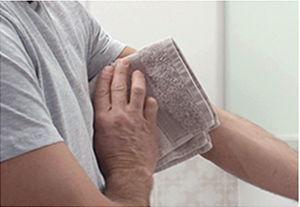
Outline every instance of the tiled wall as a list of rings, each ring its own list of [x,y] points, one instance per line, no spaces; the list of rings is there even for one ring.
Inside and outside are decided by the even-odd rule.
[[[224,102],[224,51],[223,45],[224,33],[223,2],[208,2],[193,1],[181,2],[165,1],[159,2],[137,1],[103,1],[99,2],[93,1],[88,2],[82,2],[99,20],[102,25],[116,38],[136,48],[140,47],[147,43],[171,35],[179,42],[182,50],[190,64],[195,71],[197,76],[215,104],[222,107]],[[183,163],[155,175],[155,185],[152,194],[151,200],[153,206],[162,207],[168,206],[173,207],[197,206],[210,207],[225,207],[242,206],[239,198],[240,188],[245,186],[240,185],[238,179],[228,174],[200,156],[197,156]],[[295,137],[289,141],[290,145],[297,149],[299,145]],[[230,63],[228,58],[226,63]]]
[[[155,175],[155,186],[153,191],[152,200],[153,206],[161,207],[162,206],[183,207],[187,206],[204,207],[213,207],[238,206],[238,202],[237,179],[220,169],[210,162],[199,156],[197,156],[188,161]]]
[[[135,1],[121,2],[105,1],[97,2],[92,1],[83,3],[98,19],[103,27],[115,38],[120,40],[135,48],[139,48],[149,43],[168,36],[173,36],[176,40],[190,64],[194,69],[197,77],[206,76],[200,80],[211,98],[217,105],[222,106],[223,102],[223,82],[222,37],[223,32],[222,25],[222,3],[218,2],[202,2],[198,1],[190,2],[161,1],[157,2],[143,1]],[[152,206],[162,207],[168,206],[172,207],[199,206],[207,207],[238,206],[237,183],[237,179],[231,176],[203,158],[198,156],[186,162],[159,173],[155,175],[155,185],[152,194]]]

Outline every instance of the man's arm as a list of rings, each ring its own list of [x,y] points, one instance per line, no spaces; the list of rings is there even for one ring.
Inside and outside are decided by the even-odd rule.
[[[123,72],[128,70],[128,65],[118,63],[114,72],[110,69],[103,69],[95,92],[96,118],[96,127],[98,132],[103,126],[99,121],[106,124],[104,133],[96,133],[96,153],[101,164],[101,169],[104,173],[106,184],[105,196],[100,192],[92,182],[65,144],[61,142],[44,147],[5,161],[1,163],[1,206],[100,206],[149,206],[149,198],[153,183],[152,175],[156,164],[157,156],[157,136],[156,119],[157,105],[154,99],[142,97],[145,91],[145,79],[139,71],[132,75],[132,90],[130,102],[126,101],[127,93],[126,88],[120,87],[127,84],[127,74]],[[111,96],[113,103],[109,101]],[[108,120],[102,120],[103,116]],[[126,122],[121,121],[126,118]]]
[[[86,174],[64,143],[61,142],[56,144],[50,145],[30,152],[12,159],[5,161],[1,163],[1,206],[14,206],[18,205],[23,206],[96,206],[102,205],[113,206],[114,203],[102,195]]]
[[[136,50],[135,49],[128,46],[126,47],[125,48],[118,57],[119,58],[123,58],[136,52]]]
[[[145,97],[146,93],[146,85],[144,75],[139,71],[132,72],[131,91],[129,101],[127,98],[127,78],[129,71],[129,62],[125,59],[117,60],[117,66],[114,70],[110,65],[104,68],[99,79],[97,89],[94,94],[95,120],[95,142],[94,147],[102,173],[106,181],[106,185],[105,194],[117,201],[130,206],[148,206],[150,193],[152,188],[153,180],[152,176],[156,166],[158,154],[158,134],[156,122],[156,115],[158,108],[155,98]],[[128,184],[132,182],[136,184]]]
[[[261,128],[248,121],[216,107],[215,108],[222,125],[213,130],[210,134],[213,144],[213,149],[207,153],[203,154],[203,156],[228,172],[244,180],[257,186],[270,191],[293,199],[298,200],[298,154],[284,143],[278,140]],[[135,52],[135,50],[131,48],[126,48],[120,56],[127,55]]]
[[[202,156],[211,161],[224,170],[254,185],[270,191],[293,199],[298,200],[298,154],[284,143],[278,140],[261,128],[248,121],[230,113],[215,107],[215,109],[221,122],[221,126],[213,130],[210,134],[213,144],[213,149]],[[121,53],[120,57],[126,56],[135,52],[136,50],[128,47]]]
[[[211,131],[210,134],[213,144],[213,149],[202,156],[213,162],[218,166],[241,179],[254,185],[264,189],[293,199],[298,200],[298,154],[292,149],[284,143],[278,140],[261,128],[250,122],[242,118],[215,107],[218,116],[221,123],[219,127]]]

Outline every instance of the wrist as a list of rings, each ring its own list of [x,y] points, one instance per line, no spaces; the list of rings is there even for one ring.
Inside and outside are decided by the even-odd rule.
[[[124,206],[150,206],[150,196],[154,181],[153,176],[147,169],[143,167],[131,169],[122,169],[116,170],[109,175],[106,179],[106,187],[104,193],[111,200]]]

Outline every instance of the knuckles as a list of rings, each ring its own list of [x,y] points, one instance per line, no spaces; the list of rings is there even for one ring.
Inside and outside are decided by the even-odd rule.
[[[100,98],[105,96],[109,94],[109,90],[105,88],[101,87],[103,88],[99,88],[95,91],[94,96],[96,98]]]
[[[112,84],[111,89],[111,91],[125,91],[126,89],[126,85],[125,84],[115,83],[116,84]]]
[[[106,128],[110,130],[114,129],[119,130],[123,129],[124,130],[128,132],[131,131],[131,132],[140,131],[146,132],[147,134],[151,131],[152,127],[151,128],[151,123],[144,118],[144,116],[134,111],[126,110],[117,109],[106,112],[99,112],[95,114],[95,127],[98,129],[104,129]]]
[[[100,77],[101,79],[110,80],[112,76],[112,69],[111,68],[113,67],[109,66],[106,66],[101,72]]]
[[[132,93],[138,96],[144,96],[145,92],[146,94],[146,89],[143,87],[139,86],[135,86],[131,89],[131,93]]]
[[[121,112],[117,113],[112,116],[112,120],[111,120],[113,125],[117,127],[125,126],[130,124],[131,120],[129,119],[128,114],[127,116],[124,112]]]

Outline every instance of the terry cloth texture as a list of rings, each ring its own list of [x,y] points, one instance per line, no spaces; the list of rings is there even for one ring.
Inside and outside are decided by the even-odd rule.
[[[167,39],[153,43],[139,50],[135,53],[125,58],[130,60],[130,75],[135,70],[141,70],[145,75],[147,86],[147,96],[151,96],[155,98],[159,105],[158,115],[159,141],[160,146],[158,163],[156,169],[156,173],[186,160],[198,154],[204,153],[208,151],[213,147],[208,132],[218,126],[219,122],[208,98],[175,42],[171,37]],[[91,81],[90,89],[92,94],[95,87],[96,78]],[[130,90],[130,78],[128,81],[128,94]]]

